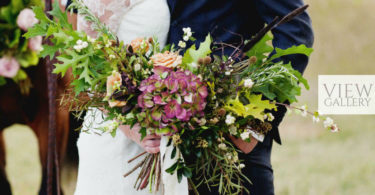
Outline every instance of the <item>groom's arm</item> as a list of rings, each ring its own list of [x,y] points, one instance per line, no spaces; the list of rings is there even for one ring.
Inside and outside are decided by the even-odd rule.
[[[273,45],[278,48],[285,49],[295,45],[305,44],[308,47],[312,47],[314,39],[313,32],[309,15],[308,15],[306,11],[290,21],[281,25],[276,27],[272,32],[274,37],[273,41]],[[298,8],[304,5],[303,0],[255,0],[256,9],[263,20],[267,23],[269,23],[277,16],[281,17]],[[304,55],[298,54],[296,55],[291,55],[283,57],[278,60],[282,60],[287,63],[291,62],[294,68],[303,74],[308,62],[308,57]]]
[[[314,37],[310,18],[306,11],[305,12],[297,16],[288,22],[278,26],[274,29],[272,31],[274,37],[273,42],[274,47],[285,49],[295,45],[299,45],[303,44],[309,47],[313,47]],[[304,5],[303,0],[254,0],[256,8],[260,16],[266,23],[270,23],[276,16],[282,17],[294,10]],[[273,139],[281,145],[281,141],[278,128],[286,112],[286,108],[280,105],[277,112],[272,112],[275,118],[272,122],[273,129],[271,130],[270,135],[265,137],[264,143],[268,145]],[[276,60],[281,60],[287,63],[291,62],[292,66],[301,73],[303,73],[308,63],[308,57],[301,54],[285,56]]]

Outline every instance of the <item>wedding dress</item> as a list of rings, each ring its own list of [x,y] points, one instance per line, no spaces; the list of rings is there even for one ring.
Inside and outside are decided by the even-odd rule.
[[[138,174],[139,170],[125,178],[122,176],[135,166],[142,158],[136,160],[130,164],[127,163],[128,160],[144,151],[144,150],[118,130],[115,137],[107,133],[102,133],[98,129],[107,123],[103,121],[103,113],[97,109],[90,109],[84,119],[83,130],[80,134],[77,144],[79,152],[79,165],[77,183],[75,195],[147,195],[151,193],[147,190],[139,191],[134,190],[134,184]],[[149,37],[156,36],[161,46],[165,45],[167,39],[169,27],[170,17],[169,9],[166,0],[84,0],[83,2],[111,29],[121,40],[127,43],[136,38],[141,37]],[[81,15],[78,18],[78,29],[87,31],[89,35],[95,34],[90,30],[90,24],[86,23]],[[155,194],[163,194],[160,191]]]

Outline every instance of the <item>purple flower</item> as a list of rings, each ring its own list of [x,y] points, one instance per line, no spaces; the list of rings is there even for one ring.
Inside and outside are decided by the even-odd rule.
[[[166,105],[164,110],[167,118],[170,119],[171,119],[177,116],[178,114],[179,116],[182,110],[181,107],[176,100],[173,100],[171,101]]]

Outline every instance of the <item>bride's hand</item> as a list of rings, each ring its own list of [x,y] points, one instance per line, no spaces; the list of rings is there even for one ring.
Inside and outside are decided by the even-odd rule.
[[[148,135],[141,140],[141,135],[139,132],[140,128],[139,124],[135,124],[131,129],[129,125],[123,125],[118,128],[129,138],[131,139],[143,148],[146,152],[151,153],[158,153],[160,150],[160,136],[154,135]]]

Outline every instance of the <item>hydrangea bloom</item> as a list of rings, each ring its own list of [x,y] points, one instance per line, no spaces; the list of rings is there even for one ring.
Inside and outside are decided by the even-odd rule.
[[[138,105],[148,116],[146,118],[147,122],[156,128],[160,129],[164,128],[178,130],[173,123],[181,121],[185,122],[190,120],[192,116],[203,115],[203,111],[206,105],[206,98],[208,94],[207,88],[203,82],[195,75],[189,71],[181,70],[173,71],[173,69],[162,67],[154,67],[154,74],[140,84],[139,88],[142,93],[138,98]]]

